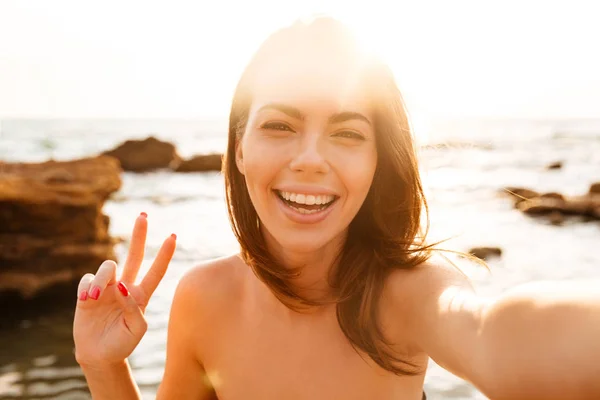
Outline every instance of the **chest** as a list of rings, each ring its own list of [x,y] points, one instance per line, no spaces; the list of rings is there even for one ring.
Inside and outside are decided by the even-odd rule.
[[[205,365],[208,374],[215,387],[220,400],[285,398],[290,399],[330,399],[334,398],[355,399],[375,398],[384,399],[413,398],[405,395],[414,391],[419,400],[422,381],[420,377],[400,378],[382,369],[366,356],[358,353],[352,346],[339,327],[335,318],[310,319],[292,321],[263,314],[243,315],[215,338]]]

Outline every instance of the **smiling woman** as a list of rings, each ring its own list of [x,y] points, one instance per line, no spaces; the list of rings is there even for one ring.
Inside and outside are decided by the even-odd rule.
[[[558,297],[547,296],[540,287],[522,288],[492,301],[478,297],[464,275],[433,254],[436,244],[427,244],[422,217],[427,208],[420,177],[414,142],[403,101],[390,70],[382,61],[363,52],[345,26],[331,18],[300,22],[274,33],[259,49],[238,82],[231,107],[227,150],[223,168],[229,217],[240,246],[239,254],[205,263],[188,271],[180,280],[173,301],[169,323],[166,366],[156,399],[390,399],[421,399],[429,356],[449,371],[465,379],[494,399],[594,399],[600,397],[599,368],[600,294],[597,286],[549,287]],[[143,253],[147,222],[144,214],[136,221],[130,251],[120,283],[113,262],[103,263],[95,277],[89,273],[81,281],[74,325],[75,351],[95,398],[140,398],[126,359],[148,328],[142,313],[166,269],[175,247],[175,237],[168,238],[142,284],[134,285]]]
[[[347,249],[338,255],[345,243],[355,243],[355,251],[366,242],[360,238],[387,237],[391,241],[403,239],[395,234],[418,231],[421,191],[418,175],[409,173],[416,161],[406,114],[391,72],[355,42],[352,33],[339,23],[323,18],[306,25],[299,24],[272,36],[260,49],[240,80],[233,101],[225,172],[228,189],[228,199],[235,232],[243,247],[246,260],[286,303],[317,304],[325,299],[303,297],[284,280],[273,279],[287,270],[273,263],[267,252],[286,253],[285,249],[299,253],[314,252],[313,259],[288,260],[297,267],[320,260],[319,266],[294,279],[294,286],[321,290],[326,297],[331,295],[327,277],[335,258],[349,256]],[[331,196],[335,199],[330,206],[309,214],[297,202],[318,195]],[[399,223],[390,230],[379,222],[390,218],[397,204],[409,204],[410,219],[395,215]],[[293,205],[276,195],[282,191],[294,196]],[[364,264],[353,256],[345,271],[353,271],[352,265]],[[243,221],[261,220],[261,227],[247,226]],[[334,285],[359,288],[340,281]],[[353,220],[352,234],[349,239],[347,229]],[[391,187],[404,188],[401,194]],[[395,211],[406,215],[407,209]],[[254,260],[270,260],[264,264]],[[370,191],[372,198],[365,202]]]

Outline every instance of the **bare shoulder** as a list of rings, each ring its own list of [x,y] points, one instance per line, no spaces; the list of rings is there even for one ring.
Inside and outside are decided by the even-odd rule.
[[[437,299],[441,293],[451,288],[459,288],[471,291],[473,288],[469,279],[460,269],[460,265],[455,265],[443,256],[434,253],[428,260],[413,268],[409,269],[396,269],[392,271],[386,279],[384,293],[398,300],[420,302]]]
[[[422,346],[415,344],[422,335],[436,325],[436,320],[439,316],[442,308],[452,301],[452,296],[457,293],[474,293],[473,288],[469,280],[459,268],[443,257],[434,253],[430,259],[412,269],[396,269],[391,272],[385,281],[380,306],[382,320],[390,336],[401,339],[404,343],[422,348]]]
[[[195,307],[200,307],[204,310],[208,310],[213,309],[217,306],[223,305],[223,302],[234,301],[241,295],[244,281],[249,271],[249,269],[237,255],[232,255],[203,262],[186,271],[180,279],[177,288],[177,292],[184,294]]]

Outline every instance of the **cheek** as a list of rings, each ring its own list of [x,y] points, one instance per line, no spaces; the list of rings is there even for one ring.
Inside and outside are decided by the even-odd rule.
[[[366,152],[361,154],[357,154],[353,157],[347,159],[342,168],[341,173],[344,178],[346,188],[355,196],[358,196],[360,201],[364,200],[369,190],[372,183],[377,163],[377,157],[375,152]]]
[[[279,162],[277,153],[269,150],[269,149],[253,141],[248,141],[248,143],[244,145],[244,174],[249,191],[257,190],[260,188],[264,189],[264,186],[273,180],[275,172],[278,170],[277,165]]]

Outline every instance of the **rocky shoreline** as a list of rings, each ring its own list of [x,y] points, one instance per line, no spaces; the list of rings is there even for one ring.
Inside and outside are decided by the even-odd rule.
[[[118,162],[112,158],[102,156],[64,162],[50,161],[42,163],[0,163],[0,263],[0,293],[14,291],[26,300],[32,298],[49,287],[78,279],[82,274],[91,271],[105,259],[114,258],[113,239],[108,235],[109,218],[102,213],[102,207],[110,195],[121,187],[121,169]]]
[[[587,193],[577,196],[567,196],[557,192],[545,193],[540,193],[532,189],[519,187],[507,187],[502,190],[513,198],[515,208],[527,215],[536,216],[545,218],[551,223],[555,225],[561,225],[568,216],[579,216],[584,218],[584,220],[600,220],[600,182],[592,183]]]
[[[41,163],[0,163],[0,304],[7,293],[24,300],[31,300],[62,285],[74,285],[85,272],[93,272],[104,259],[115,259],[114,246],[119,239],[109,237],[109,218],[101,212],[105,202],[117,191],[121,188],[121,174],[125,171],[139,173],[157,170],[166,170],[174,172],[191,172],[222,171],[222,154],[198,155],[185,160],[180,157],[174,144],[150,136],[142,140],[127,140],[113,149],[103,152],[98,156],[69,161],[49,161]],[[529,188],[515,187],[502,188],[501,192],[511,197],[517,210],[531,216],[544,219],[553,225],[561,225],[574,214],[586,220],[600,220],[600,182],[591,185],[588,193],[578,196],[567,196],[560,193],[540,193]],[[495,247],[472,248],[469,253],[483,259],[502,256],[502,249]],[[547,169],[561,168],[557,163],[550,165]]]
[[[170,143],[160,141],[151,136],[144,140],[129,140],[116,147],[97,156],[68,161],[48,161],[40,163],[10,163],[0,162],[0,303],[15,299],[29,301],[48,293],[57,294],[55,288],[76,284],[83,274],[94,271],[105,259],[116,259],[113,248],[119,239],[110,237],[109,232],[110,218],[102,212],[104,204],[110,196],[121,188],[121,175],[123,171],[142,172],[168,168],[174,172],[189,172],[220,171],[222,155],[218,154],[201,155],[185,160],[178,156],[175,146]]]
[[[178,154],[176,148],[172,143],[161,141],[150,135],[148,138],[141,140],[128,140],[111,150],[101,153],[118,159],[124,171],[137,172],[146,172],[159,169],[169,169],[175,172],[195,172],[220,171],[222,155],[216,154],[198,155],[185,160]]]

